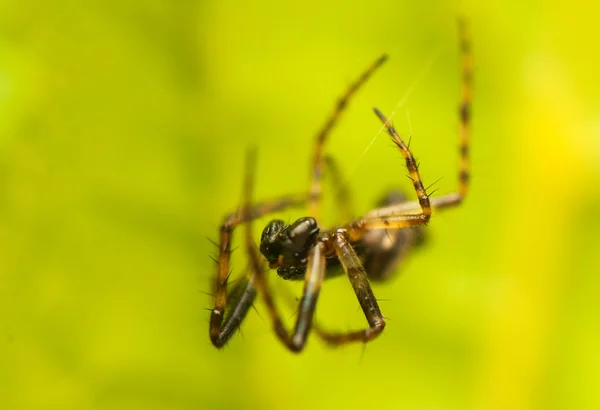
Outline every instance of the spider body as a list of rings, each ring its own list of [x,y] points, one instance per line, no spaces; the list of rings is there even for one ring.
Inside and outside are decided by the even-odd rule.
[[[257,295],[261,294],[277,337],[290,351],[298,352],[303,349],[311,329],[328,344],[339,345],[351,342],[368,342],[377,337],[385,329],[385,321],[368,280],[383,281],[390,277],[407,253],[422,242],[423,234],[422,228],[429,222],[433,211],[459,206],[467,194],[469,178],[468,155],[472,74],[470,49],[464,23],[460,22],[459,26],[462,67],[462,93],[459,108],[459,159],[458,186],[455,192],[431,199],[424,188],[417,163],[411,151],[385,116],[375,107],[374,111],[403,157],[417,199],[410,201],[407,196],[395,191],[388,193],[375,209],[356,219],[352,208],[349,193],[333,160],[323,154],[323,147],[326,139],[350,98],[386,59],[385,55],[381,56],[349,87],[316,137],[311,173],[311,182],[307,193],[287,196],[257,203],[252,203],[255,157],[254,151],[248,152],[243,205],[236,211],[226,216],[220,230],[219,253],[215,286],[214,307],[211,311],[209,330],[210,339],[217,348],[224,346],[241,324]],[[346,273],[369,325],[365,329],[347,332],[330,332],[312,323],[321,286],[324,280],[341,272]],[[294,328],[291,332],[286,329],[266,278],[265,259],[271,269],[276,269],[281,278],[289,280],[304,280],[304,286]],[[329,228],[319,226],[321,199],[321,179],[325,168],[338,186],[334,199],[346,223]],[[244,242],[250,265],[249,275],[239,280],[228,293],[231,244],[234,229],[244,224]],[[277,219],[270,221],[263,230],[258,254],[252,231],[252,220],[278,211],[308,205],[309,215],[289,224]]]
[[[315,218],[309,217],[304,217],[287,226],[283,220],[271,220],[263,230],[259,249],[267,260],[271,269],[277,269],[278,276],[286,280],[302,280],[305,275],[309,252],[319,241],[326,245],[330,243],[332,234],[327,230],[322,231],[319,227]],[[413,247],[421,244],[423,240],[423,230],[418,227],[411,229],[399,229],[392,232],[384,230],[373,230],[366,232],[360,240],[349,243],[355,250],[367,272],[370,279],[376,281],[386,280],[394,271],[403,258]],[[333,249],[328,249],[326,256],[326,279],[339,276],[344,271],[340,269],[340,262]],[[391,191],[378,203],[379,207],[399,204],[406,201],[406,196],[398,191]]]
[[[313,248],[318,240],[324,240],[318,236],[320,231],[315,218],[309,217],[305,217],[299,219],[290,225],[286,225],[283,220],[272,220],[265,228],[261,236],[260,250],[269,263],[270,268],[277,269],[278,275],[284,279],[301,279],[304,275],[308,258],[309,251]]]

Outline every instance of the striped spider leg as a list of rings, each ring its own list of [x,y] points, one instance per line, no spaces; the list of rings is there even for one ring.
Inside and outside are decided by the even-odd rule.
[[[362,330],[338,333],[326,331],[320,326],[315,327],[316,332],[323,340],[332,345],[340,345],[352,342],[367,342],[372,340],[380,334],[385,327],[385,321],[369,283],[368,274],[352,245],[360,241],[367,232],[375,230],[388,229],[402,229],[426,225],[431,215],[430,199],[423,185],[415,158],[409,148],[400,137],[392,126],[379,110],[375,108],[375,113],[384,123],[392,140],[400,150],[405,160],[420,207],[420,212],[398,214],[388,217],[379,217],[361,218],[331,231],[328,235],[333,246],[337,257],[341,263],[350,281],[360,305],[370,327]]]
[[[309,214],[318,220],[320,216],[321,194],[321,181],[323,172],[324,158],[323,148],[327,137],[347,105],[350,99],[371,76],[387,59],[387,55],[383,54],[368,67],[354,83],[352,83],[338,101],[333,112],[318,133],[315,142],[311,178],[311,183],[309,189]]]
[[[374,62],[346,92],[317,136],[312,166],[311,184],[307,195],[287,197],[252,205],[252,196],[256,158],[253,150],[247,153],[243,206],[227,217],[221,229],[216,287],[215,306],[211,313],[210,330],[211,340],[215,346],[222,347],[242,322],[258,291],[264,300],[276,334],[285,347],[294,352],[304,349],[311,328],[330,345],[340,345],[352,342],[368,342],[377,337],[385,327],[385,321],[369,283],[369,279],[385,279],[398,261],[415,242],[414,232],[429,222],[433,210],[455,206],[461,203],[468,190],[468,145],[470,130],[471,73],[472,69],[470,46],[466,35],[465,24],[460,22],[462,68],[462,93],[460,113],[460,152],[459,183],[457,192],[431,200],[423,185],[415,158],[389,121],[378,109],[374,110],[403,156],[417,197],[417,201],[404,201],[402,196],[384,202],[388,205],[369,212],[362,217],[331,229],[320,229],[316,219],[320,212],[322,171],[325,165],[335,181],[340,182],[341,178],[335,163],[323,155],[323,147],[327,136],[345,107],[348,100],[385,60],[385,55]],[[340,264],[346,273],[368,323],[368,328],[346,332],[329,332],[312,322],[320,290],[330,268]],[[308,203],[311,216],[302,218],[289,225],[281,220],[272,220],[263,230],[260,243],[260,253],[281,278],[292,280],[305,280],[294,329],[290,332],[285,327],[266,277],[266,266],[253,241],[252,220],[269,213]],[[231,300],[227,301],[227,281],[229,274],[230,246],[233,229],[241,224],[245,225],[244,245],[250,261],[250,274],[236,285],[231,294]],[[350,219],[352,212],[347,189],[342,185],[334,197],[342,213]],[[396,230],[391,246],[384,246],[377,241],[389,230]]]
[[[225,220],[220,229],[219,256],[218,260],[215,290],[214,307],[211,312],[209,331],[211,341],[218,348],[223,347],[240,325],[252,304],[256,295],[254,273],[237,282],[229,298],[227,288],[230,271],[229,265],[233,232],[237,226],[266,215],[292,207],[302,206],[308,202],[315,214],[319,212],[321,197],[321,182],[323,163],[323,145],[327,137],[347,105],[349,100],[368,79],[375,70],[387,59],[387,55],[382,55],[366,69],[339,99],[333,112],[319,131],[315,143],[315,152],[312,166],[313,170],[311,184],[308,195],[288,196],[265,202],[252,206],[246,205],[246,211],[242,208],[226,216]]]
[[[469,178],[468,155],[468,147],[470,131],[470,115],[472,76],[472,61],[465,23],[459,20],[459,28],[462,72],[461,101],[459,112],[460,123],[459,134],[459,151],[460,155],[457,192],[431,200],[423,187],[416,163],[408,147],[404,144],[394,128],[387,119],[378,109],[374,109],[375,113],[384,124],[392,140],[400,149],[404,157],[418,200],[409,202],[405,201],[368,212],[364,217],[345,225],[342,230],[338,230],[338,248],[343,245],[347,255],[338,255],[352,283],[370,327],[364,330],[344,333],[332,333],[315,324],[315,332],[330,345],[337,345],[357,341],[367,342],[375,337],[382,331],[385,324],[375,299],[372,295],[367,277],[378,280],[387,278],[390,271],[415,242],[415,236],[421,234],[407,227],[419,227],[426,224],[430,217],[433,209],[442,209],[459,205],[467,194]],[[351,244],[359,244],[367,251],[372,250],[373,257],[366,256],[363,262],[371,269],[365,270]],[[388,246],[375,246],[373,240],[366,241],[368,236],[380,240],[384,239],[383,231],[388,242]],[[345,187],[340,187],[338,201],[341,207],[348,194]],[[391,238],[386,232],[391,229],[397,229]],[[389,202],[399,202],[390,196]],[[341,180],[339,175],[334,179]],[[338,172],[335,168],[330,171]]]
[[[473,66],[470,41],[468,36],[466,24],[463,20],[459,20],[459,33],[461,60],[461,99],[459,109],[459,161],[458,184],[456,192],[444,195],[440,197],[431,198],[431,207],[435,210],[449,208],[460,205],[468,193],[470,177],[469,168],[469,143],[471,131],[471,126],[470,122],[473,74]],[[419,202],[412,201],[388,206],[373,210],[366,215],[367,218],[388,217],[409,212],[413,212],[419,208]],[[384,117],[379,116],[384,121]]]
[[[384,281],[391,277],[398,265],[409,251],[423,242],[425,235],[422,227],[414,227],[410,229],[397,229],[392,232],[385,230],[372,230],[365,232],[357,246],[363,264],[371,281]],[[336,208],[344,221],[351,221],[356,218],[351,194],[333,157],[325,155],[326,172],[330,176]],[[399,190],[393,190],[386,193],[376,206],[379,208],[406,202],[406,195]]]
[[[263,232],[260,248],[272,268],[277,267],[279,275],[289,279],[304,277],[304,288],[293,333],[289,332],[284,325],[268,284],[262,264],[253,242],[251,220],[244,215],[243,219],[248,220],[246,227],[245,243],[250,259],[256,286],[263,298],[270,314],[275,332],[282,343],[293,352],[299,352],[304,348],[308,333],[311,329],[313,316],[321,286],[324,280],[328,262],[335,263],[335,259],[341,263],[348,277],[369,325],[366,329],[342,333],[330,333],[317,326],[317,334],[330,344],[339,345],[351,342],[369,342],[380,334],[385,327],[385,321],[370,286],[366,271],[350,241],[358,241],[365,232],[374,229],[400,229],[426,224],[431,214],[429,198],[424,188],[413,154],[380,112],[376,111],[388,128],[390,136],[403,155],[413,183],[421,208],[421,213],[398,215],[388,218],[372,218],[360,219],[342,227],[320,232],[316,219],[309,217],[300,219],[290,226],[285,226],[279,221],[272,221]],[[249,213],[250,208],[255,156],[251,152],[247,161],[248,165],[245,195],[245,204],[242,209]]]

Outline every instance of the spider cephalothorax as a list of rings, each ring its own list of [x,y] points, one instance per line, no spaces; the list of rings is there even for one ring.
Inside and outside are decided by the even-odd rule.
[[[386,280],[406,254],[421,242],[421,229],[428,224],[433,211],[459,206],[467,194],[469,183],[469,148],[472,69],[470,47],[463,22],[460,29],[462,61],[462,82],[459,115],[459,159],[458,185],[455,192],[431,199],[424,185],[414,155],[384,114],[375,108],[375,113],[386,129],[391,139],[402,155],[416,196],[412,201],[405,196],[392,192],[376,208],[357,218],[353,208],[349,192],[331,157],[326,157],[323,149],[326,139],[350,98],[386,59],[386,54],[380,57],[349,87],[316,137],[309,190],[297,195],[291,195],[255,203],[252,199],[255,163],[254,150],[248,153],[243,206],[237,211],[229,214],[220,228],[219,253],[215,284],[214,307],[211,311],[210,326],[210,338],[215,347],[222,347],[238,329],[258,294],[262,297],[277,337],[290,351],[299,352],[304,348],[310,330],[314,328],[318,336],[331,345],[371,341],[383,331],[387,324],[368,280]],[[344,332],[332,332],[320,326],[313,326],[313,320],[322,283],[335,275],[345,271],[368,324],[366,328]],[[277,305],[267,279],[264,260],[257,251],[251,227],[253,220],[269,214],[308,204],[309,217],[300,218],[290,225],[281,220],[272,220],[264,229],[261,238],[260,251],[272,269],[276,269],[279,276],[285,279],[304,279],[304,286],[298,306],[294,328],[289,330]],[[244,244],[249,261],[248,274],[229,287],[231,246],[234,229],[245,224]],[[345,223],[331,227],[319,226],[321,206],[321,180],[326,170],[337,188],[334,199],[341,218]]]
[[[260,251],[265,256],[269,263],[271,268],[277,268],[278,275],[285,279],[301,279],[305,273],[309,250],[315,245],[319,232],[319,228],[315,219],[311,217],[305,217],[299,219],[290,225],[286,225],[283,220],[273,220],[264,228],[261,238]]]

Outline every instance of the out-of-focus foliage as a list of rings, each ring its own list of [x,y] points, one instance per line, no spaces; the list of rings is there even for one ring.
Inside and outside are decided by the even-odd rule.
[[[59,409],[281,409],[354,408],[399,409],[600,409],[600,326],[600,257],[600,98],[597,3],[519,2],[480,3],[371,1],[366,2],[178,1],[61,1],[53,2],[4,0],[0,5],[0,408],[10,410]],[[370,108],[375,105],[393,116],[397,129],[411,138],[426,183],[435,181],[440,194],[455,189],[459,67],[455,20],[460,13],[470,21],[475,63],[471,194],[463,207],[434,216],[428,229],[428,246],[411,257],[391,282],[373,286],[389,324],[381,337],[369,345],[330,350],[314,336],[300,357],[287,352],[276,340],[261,302],[224,352],[212,348],[207,337],[213,263],[208,259],[222,216],[240,203],[244,152],[251,144],[259,148],[257,199],[306,190],[313,136],[345,86],[383,51],[392,57],[352,102],[327,146],[351,184],[358,212],[366,212],[390,186],[410,190],[401,158],[382,133],[366,151],[380,127]],[[316,317],[326,326],[343,330],[366,325],[348,283],[342,276],[325,284]],[[282,307],[291,318],[285,299],[299,288],[272,277]],[[234,259],[234,275],[242,273],[247,263],[240,251]],[[336,222],[329,195],[327,222]],[[254,225],[255,236],[265,223]]]

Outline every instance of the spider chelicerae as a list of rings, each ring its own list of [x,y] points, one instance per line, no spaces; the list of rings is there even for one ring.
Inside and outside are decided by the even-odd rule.
[[[303,350],[311,327],[327,344],[340,345],[351,342],[368,342],[377,337],[385,327],[385,321],[368,280],[386,280],[406,253],[420,242],[421,228],[429,222],[432,211],[459,205],[467,194],[469,178],[468,165],[468,151],[472,74],[472,59],[464,22],[459,22],[459,30],[462,71],[461,101],[459,111],[459,162],[458,185],[456,192],[432,199],[424,188],[417,163],[411,151],[382,112],[374,107],[374,112],[384,125],[392,140],[403,156],[417,197],[417,201],[408,201],[405,196],[396,192],[389,193],[377,208],[354,220],[347,190],[332,159],[324,155],[323,148],[327,137],[352,96],[387,59],[386,55],[381,56],[349,87],[339,100],[333,112],[317,135],[312,163],[311,183],[307,194],[288,196],[253,204],[252,193],[254,179],[255,153],[249,149],[247,156],[243,206],[227,216],[221,227],[214,300],[214,307],[211,311],[209,334],[212,342],[218,348],[223,347],[241,324],[258,293],[262,296],[269,313],[277,337],[290,351],[297,352]],[[349,279],[369,326],[362,330],[338,333],[329,332],[313,324],[313,317],[322,283],[340,264]],[[290,333],[282,320],[266,278],[266,272],[253,240],[252,220],[271,213],[307,205],[311,216],[301,218],[290,224],[274,219],[263,229],[259,248],[271,269],[276,269],[280,278],[292,280],[304,280],[304,288],[299,304],[295,327]],[[321,182],[324,168],[340,186],[335,198],[341,213],[350,222],[328,229],[318,226],[321,201]],[[232,235],[235,228],[245,223],[245,246],[250,262],[249,274],[234,284],[228,295]]]

